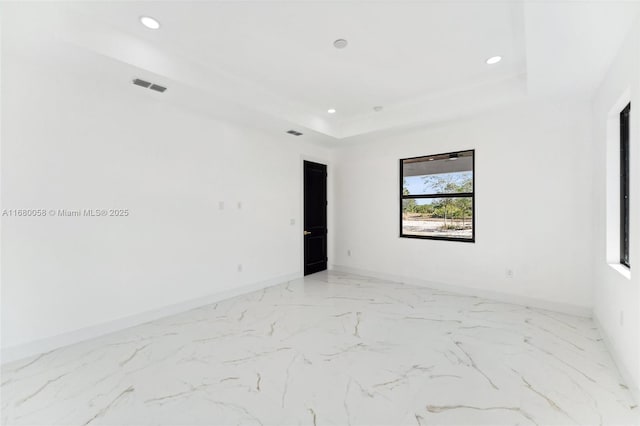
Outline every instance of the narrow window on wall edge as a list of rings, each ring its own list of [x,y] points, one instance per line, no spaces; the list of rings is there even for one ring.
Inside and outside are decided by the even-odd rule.
[[[474,173],[475,153],[474,149],[454,152],[401,159],[400,164],[400,237],[469,242],[475,242],[475,178]]]
[[[630,122],[630,102],[620,113],[620,263],[630,269],[629,247],[630,229],[630,215],[629,206],[630,186],[630,160],[629,156]]]

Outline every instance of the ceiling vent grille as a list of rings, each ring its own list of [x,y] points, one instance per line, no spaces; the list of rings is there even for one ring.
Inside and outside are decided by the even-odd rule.
[[[155,91],[162,93],[166,91],[167,89],[166,87],[146,81],[141,79],[135,78],[132,82],[134,83],[133,84],[144,88],[148,88]]]
[[[286,133],[296,136],[301,136],[302,134],[302,133],[295,130],[290,130],[286,132]]]
[[[146,88],[149,88],[151,85],[151,83],[140,79],[138,79],[137,78],[133,80],[133,84],[136,85]]]
[[[166,91],[167,88],[156,84],[152,84],[150,87],[151,90],[154,90],[162,93],[162,92]]]

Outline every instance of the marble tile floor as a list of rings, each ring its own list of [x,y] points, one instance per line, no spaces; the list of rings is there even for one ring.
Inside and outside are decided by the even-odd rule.
[[[335,272],[324,272],[162,319],[2,366],[1,403],[3,425],[510,425],[638,425],[640,411],[620,378],[592,320],[452,293]]]

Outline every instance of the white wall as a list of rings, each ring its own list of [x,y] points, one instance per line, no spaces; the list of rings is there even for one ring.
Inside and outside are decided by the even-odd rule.
[[[593,161],[593,198],[592,209],[595,215],[594,255],[595,281],[595,315],[605,334],[619,367],[627,377],[635,383],[636,393],[640,383],[640,203],[640,24],[637,22],[632,33],[628,37],[593,99],[593,135],[596,152]],[[632,105],[631,117],[630,154],[631,181],[630,208],[631,215],[630,258],[632,264],[630,280],[607,263],[607,221],[611,226],[614,235],[609,235],[609,246],[616,247],[618,240],[615,234],[618,222],[616,205],[619,201],[617,165],[619,158],[618,131],[608,131],[607,126],[610,116],[616,123],[618,111],[630,100]]]
[[[332,262],[336,268],[374,272],[380,275],[465,287],[484,293],[502,293],[517,297],[539,299],[543,305],[553,305],[587,313],[593,303],[591,266],[592,216],[590,110],[587,102],[554,102],[550,101],[519,105],[431,128],[412,131],[342,148],[334,154],[334,208],[341,213],[336,216],[332,241],[336,247]],[[467,243],[399,238],[399,159],[475,148],[476,162],[476,244]],[[513,279],[506,278],[506,268],[514,270]]]
[[[75,209],[121,208],[130,210],[130,217],[92,218],[88,217],[2,218],[2,347],[8,348],[246,285],[280,277],[301,275],[301,178],[302,156],[327,160],[329,152],[287,134],[270,134],[225,123],[170,106],[163,98],[124,82],[117,84],[34,64],[18,57],[3,55],[2,84],[2,208]],[[219,210],[219,200],[226,202],[225,210]],[[236,272],[241,262],[244,272]]]

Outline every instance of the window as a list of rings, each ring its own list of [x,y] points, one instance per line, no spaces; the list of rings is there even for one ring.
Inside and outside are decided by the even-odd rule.
[[[456,152],[404,159],[400,159],[400,237],[449,240],[450,241],[475,242],[474,199],[474,150]]]
[[[629,190],[630,183],[629,156],[630,103],[620,112],[620,263],[630,268],[629,249]]]

